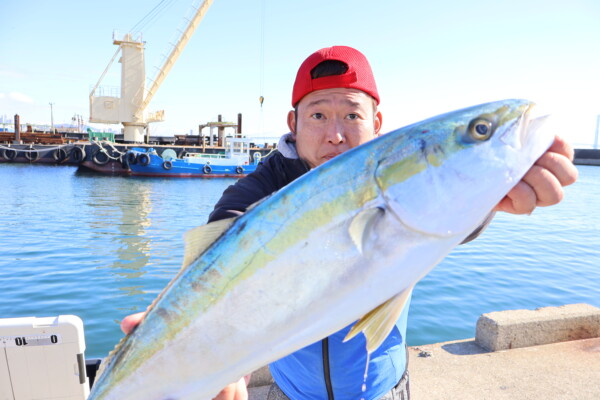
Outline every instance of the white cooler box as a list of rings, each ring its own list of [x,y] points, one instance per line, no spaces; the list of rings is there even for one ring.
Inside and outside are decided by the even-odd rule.
[[[57,317],[37,318],[33,317],[0,319],[0,400],[85,400],[89,393],[89,386],[86,375],[84,352],[85,347],[83,323],[79,317],[71,315],[62,315]]]

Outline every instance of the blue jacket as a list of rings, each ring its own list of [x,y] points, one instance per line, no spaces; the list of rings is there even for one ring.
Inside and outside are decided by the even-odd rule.
[[[323,400],[329,398],[328,389],[335,400],[341,399],[354,400],[360,399],[375,400],[380,398],[398,383],[406,368],[406,350],[405,339],[410,299],[393,330],[381,346],[370,355],[367,369],[367,358],[365,337],[360,335],[345,343],[342,342],[352,325],[351,325],[321,341],[299,350],[271,364],[270,369],[272,376],[280,388],[290,399]],[[366,372],[366,382],[364,377]]]
[[[406,345],[405,341],[409,301],[396,325],[386,340],[370,357],[367,370],[367,356],[364,336],[360,335],[345,343],[342,342],[351,325],[319,342],[310,345],[271,364],[270,369],[274,379],[284,393],[293,400],[308,399],[321,400],[331,398],[330,394],[336,399],[357,399],[376,400],[397,384],[406,368]],[[306,163],[294,156],[295,150],[292,145],[280,142],[279,149],[287,154],[285,156],[278,150],[262,161],[255,171],[226,189],[209,218],[209,222],[235,216],[237,212],[245,212],[248,206],[280,189],[310,170]],[[366,382],[364,378],[367,371]]]

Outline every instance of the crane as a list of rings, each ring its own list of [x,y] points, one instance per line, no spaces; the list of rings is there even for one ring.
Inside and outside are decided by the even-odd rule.
[[[90,123],[123,124],[124,142],[142,143],[149,123],[164,121],[164,110],[152,112],[145,111],[147,107],[213,2],[213,0],[204,0],[186,26],[172,50],[159,70],[150,88],[146,91],[146,78],[144,58],[144,44],[140,36],[136,37],[131,33],[127,33],[121,37],[116,38],[113,33],[113,44],[119,46],[100,78],[90,93]],[[121,81],[120,96],[99,90],[101,82],[119,53],[121,53]]]

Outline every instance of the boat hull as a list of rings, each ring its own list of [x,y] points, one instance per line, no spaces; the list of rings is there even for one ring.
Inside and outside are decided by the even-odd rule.
[[[256,169],[257,164],[229,164],[221,162],[219,164],[213,163],[190,162],[189,160],[177,158],[166,160],[156,154],[145,152],[130,151],[127,156],[129,163],[129,167],[132,176],[161,177],[186,178],[221,178],[225,177],[238,178],[244,177]]]

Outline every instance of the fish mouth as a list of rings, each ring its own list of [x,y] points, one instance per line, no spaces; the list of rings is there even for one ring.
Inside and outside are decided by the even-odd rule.
[[[503,143],[512,147],[518,150],[526,147],[536,137],[542,134],[540,132],[544,126],[547,126],[547,123],[550,118],[550,114],[542,107],[539,106],[534,103],[531,103],[525,106],[526,108],[519,119],[513,123],[517,126],[510,130],[510,127],[500,139]]]

